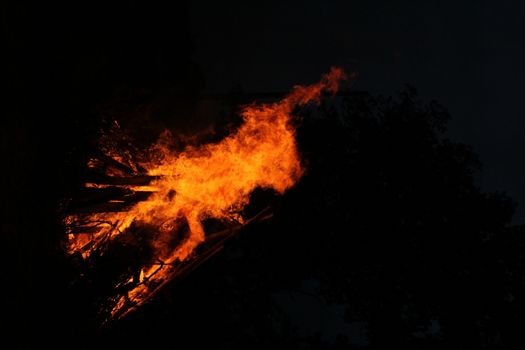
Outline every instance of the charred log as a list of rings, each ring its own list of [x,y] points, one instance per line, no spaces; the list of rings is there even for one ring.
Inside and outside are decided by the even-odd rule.
[[[98,174],[92,171],[86,178],[86,182],[91,183],[107,185],[122,186],[146,186],[150,184],[154,180],[158,179],[158,176],[140,175],[131,176],[127,177],[115,177],[103,175]]]
[[[80,214],[110,212],[120,212],[129,210],[129,208],[138,202],[143,201],[148,199],[153,192],[147,191],[137,191],[129,194],[118,197],[118,199],[112,199],[105,202],[98,203],[84,206],[77,204],[69,208],[69,214]]]

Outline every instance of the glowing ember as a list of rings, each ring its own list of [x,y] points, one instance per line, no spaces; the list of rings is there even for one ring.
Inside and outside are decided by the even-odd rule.
[[[244,223],[240,212],[249,201],[250,193],[256,188],[272,189],[281,194],[296,183],[303,173],[303,169],[298,151],[291,114],[294,108],[312,102],[318,102],[323,91],[335,92],[344,74],[341,69],[333,68],[319,83],[308,86],[298,86],[279,103],[246,106],[242,111],[243,123],[235,132],[218,143],[195,147],[177,153],[167,148],[164,136],[154,148],[156,160],[140,165],[153,180],[147,186],[137,185],[119,185],[133,194],[148,193],[147,199],[134,204],[125,210],[71,215],[66,218],[66,224],[69,229],[68,253],[80,253],[86,260],[95,252],[99,253],[107,242],[126,234],[138,225],[155,229],[155,238],[148,242],[154,258],[140,268],[140,273],[135,273],[116,283],[115,287],[128,291],[112,300],[112,317],[119,317],[130,308],[142,304],[151,292],[167,279],[178,264],[191,258],[198,246],[207,239],[202,224],[203,219],[213,218],[229,222]],[[115,161],[121,163],[123,158],[114,152],[105,152]],[[86,187],[98,189],[110,186],[88,183]],[[111,200],[109,204],[121,205],[124,200]],[[96,168],[97,162],[93,159],[88,166]],[[75,227],[82,227],[85,232],[74,231]],[[123,176],[109,171],[108,176]],[[185,234],[181,234],[182,226],[186,227]]]

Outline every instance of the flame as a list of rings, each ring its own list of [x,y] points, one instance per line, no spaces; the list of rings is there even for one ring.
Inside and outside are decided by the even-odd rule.
[[[139,306],[152,290],[151,285],[157,285],[167,279],[173,266],[190,258],[198,246],[207,239],[202,224],[203,219],[211,218],[242,223],[244,219],[239,213],[249,201],[251,192],[256,188],[272,189],[281,194],[294,185],[303,174],[304,170],[298,150],[292,114],[295,107],[319,101],[323,91],[335,93],[340,80],[345,78],[343,70],[334,67],[319,83],[308,86],[296,86],[289,95],[277,103],[245,106],[240,113],[244,121],[237,130],[219,142],[198,147],[189,147],[182,152],[176,152],[169,149],[164,140],[158,142],[154,148],[157,161],[140,165],[155,179],[145,188],[153,191],[147,199],[134,205],[126,211],[71,215],[66,218],[66,227],[84,225],[91,232],[69,232],[68,253],[81,253],[86,260],[106,242],[125,233],[133,225],[138,223],[157,228],[159,233],[152,244],[156,262],[142,267],[138,276],[119,283],[118,286],[131,286],[126,296],[120,296],[114,302],[112,316],[118,315],[128,302]],[[185,220],[189,229],[186,237],[174,248],[167,243],[180,225],[181,220]],[[141,190],[141,186],[122,186],[133,191]],[[85,187],[97,188],[105,186],[89,183]]]

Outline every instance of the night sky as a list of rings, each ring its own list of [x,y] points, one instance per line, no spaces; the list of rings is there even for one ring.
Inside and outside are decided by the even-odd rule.
[[[525,2],[516,0],[482,1],[281,1],[185,1],[162,4],[151,2],[40,4],[32,6],[13,1],[0,8],[6,63],[1,65],[6,98],[2,123],[2,179],[2,229],[4,250],[14,255],[4,278],[9,284],[7,319],[14,335],[24,328],[29,335],[21,343],[71,344],[69,337],[88,349],[113,340],[118,348],[134,348],[139,337],[152,349],[166,340],[156,335],[173,333],[193,346],[246,349],[258,340],[261,347],[320,348],[320,344],[336,345],[413,348],[435,345],[476,348],[522,341],[522,330],[512,328],[523,324],[525,259],[525,166],[523,162],[525,123],[521,97],[525,78]],[[147,149],[165,127],[171,129],[183,142],[215,142],[241,122],[236,111],[256,93],[285,93],[295,85],[314,83],[334,65],[358,76],[342,90],[366,92],[297,110],[298,144],[308,169],[302,180],[282,197],[258,189],[247,212],[269,204],[276,215],[268,222],[248,228],[209,263],[107,333],[100,332],[96,304],[106,296],[105,267],[64,253],[65,232],[62,219],[89,176],[86,163],[98,151],[100,137],[116,119],[138,148]],[[425,103],[435,99],[452,114],[445,136],[467,147],[440,139],[446,113],[432,103],[419,110],[406,84],[414,87]],[[477,163],[468,146],[477,153],[484,167],[471,178]],[[518,204],[512,221],[513,202],[504,196],[487,192],[504,192]],[[394,96],[404,90],[397,100],[380,99],[377,95]]]
[[[349,72],[359,72],[359,77],[352,89],[387,95],[396,94],[406,83],[416,87],[421,96],[438,101],[450,110],[449,136],[453,139],[471,145],[480,156],[484,169],[476,178],[482,188],[492,191],[504,191],[519,202],[525,202],[525,167],[521,156],[525,148],[525,118],[522,106],[525,52],[523,37],[525,30],[525,3],[517,0],[489,1],[382,1],[310,1],[210,2],[196,1],[189,3],[190,22],[194,43],[194,57],[205,73],[207,91],[223,93],[240,86],[245,92],[284,91],[296,84],[313,82],[332,65],[342,66]],[[525,223],[525,205],[517,207],[514,222]]]

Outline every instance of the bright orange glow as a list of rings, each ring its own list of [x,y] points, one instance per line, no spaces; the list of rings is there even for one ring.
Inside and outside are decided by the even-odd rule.
[[[137,203],[123,211],[71,215],[65,221],[70,228],[73,223],[89,223],[90,232],[69,232],[68,252],[79,253],[86,259],[105,242],[123,234],[132,226],[139,223],[157,228],[158,233],[151,247],[155,253],[154,263],[143,266],[138,276],[116,286],[131,285],[126,296],[114,301],[112,315],[118,318],[128,302],[139,306],[152,290],[152,285],[157,286],[168,277],[173,266],[190,258],[196,249],[207,238],[201,222],[205,219],[211,218],[242,223],[243,219],[240,212],[249,201],[250,193],[256,188],[272,189],[281,194],[294,185],[302,175],[304,170],[298,150],[292,114],[293,108],[312,102],[318,102],[324,90],[335,94],[339,81],[345,77],[341,69],[333,68],[319,83],[308,86],[296,86],[290,94],[278,103],[246,106],[241,111],[243,122],[236,131],[219,142],[198,147],[189,147],[182,152],[175,153],[165,145],[165,138],[154,147],[156,161],[141,165],[154,180],[147,186],[121,186],[132,191],[149,191],[153,193],[145,200]],[[188,232],[174,248],[169,244],[171,237],[176,234],[181,221],[187,222]],[[101,188],[105,186],[89,183],[86,187]],[[118,160],[115,155],[111,155],[112,159]],[[93,162],[88,166],[97,166]],[[116,205],[122,201],[113,201]]]

